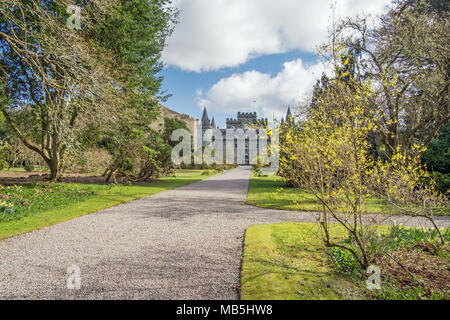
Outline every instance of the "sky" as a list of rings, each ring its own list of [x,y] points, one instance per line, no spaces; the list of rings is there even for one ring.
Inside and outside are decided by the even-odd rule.
[[[207,107],[210,118],[214,117],[219,128],[225,127],[226,118],[235,118],[237,112],[258,112],[258,117],[282,119],[289,105],[295,107],[298,103],[310,97],[314,83],[324,73],[330,73],[330,67],[320,60],[315,53],[320,45],[326,42],[332,22],[332,5],[335,4],[335,19],[367,14],[376,15],[385,11],[391,0],[173,0],[173,5],[180,10],[179,21],[162,54],[162,62],[166,65],[161,74],[164,78],[161,88],[172,96],[163,104],[173,110],[187,114],[194,118],[201,118],[203,108]]]

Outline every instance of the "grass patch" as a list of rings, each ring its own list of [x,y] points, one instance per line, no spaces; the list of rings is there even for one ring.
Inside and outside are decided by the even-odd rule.
[[[286,183],[278,176],[269,176],[257,177],[252,175],[249,182],[249,188],[247,200],[247,204],[253,205],[259,207],[273,209],[277,209],[295,211],[299,211],[316,212],[322,209],[318,202],[314,196],[300,189],[292,188],[288,187]],[[368,199],[366,202],[366,207],[367,213],[378,214],[392,214],[387,205],[383,200],[377,199]],[[446,215],[450,215],[450,207],[443,213]]]
[[[20,167],[13,167],[9,168],[5,168],[1,170],[0,171],[1,172],[26,172],[24,168]]]
[[[251,176],[249,183],[249,187],[247,200],[247,204],[265,208],[288,210],[316,211],[320,210],[317,202],[313,195],[309,194],[298,189],[290,188],[286,188],[286,183],[282,181],[280,177],[276,176],[267,176],[259,177]],[[294,205],[293,200],[296,200],[299,206]]]
[[[371,264],[381,267],[381,290],[368,290],[366,284],[367,275],[349,252],[340,248],[326,248],[317,234],[319,226],[315,224],[281,223],[252,226],[247,229],[245,240],[241,276],[241,299],[246,300],[317,300],[360,299],[403,300],[436,299],[448,300],[450,296],[450,249],[447,245],[438,247],[437,231],[430,229],[407,228],[400,226],[389,227],[377,226],[376,230],[383,239],[370,253]],[[344,229],[337,225],[332,225],[332,234],[335,241],[352,245]],[[450,230],[443,230],[448,245],[450,238]]]
[[[364,298],[359,288],[345,277],[330,270],[327,260],[327,251],[322,242],[317,236],[317,224],[282,223],[278,224],[258,225],[249,227],[246,232],[241,277],[241,300],[264,300],[268,299],[279,300],[327,300],[350,299],[360,299]],[[342,228],[335,226],[335,233],[338,238],[344,239],[346,234]]]
[[[6,215],[3,213],[0,223],[0,239],[41,228],[68,220],[119,204],[145,197],[153,194],[199,181],[207,177],[202,175],[203,170],[181,170],[174,176],[164,177],[154,183],[134,185],[67,184],[63,183],[52,184],[46,183],[39,183],[20,186],[0,187],[0,202],[13,203],[13,210]]]

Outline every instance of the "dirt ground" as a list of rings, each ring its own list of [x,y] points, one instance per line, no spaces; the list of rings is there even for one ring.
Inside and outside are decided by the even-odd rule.
[[[448,268],[448,260],[436,255],[428,254],[429,248],[425,245],[415,245],[417,246],[402,247],[391,253],[391,256],[384,256],[376,257],[376,264],[383,266],[383,271],[386,277],[397,282],[397,285],[403,287],[407,286],[418,287],[426,284],[426,294],[431,296],[433,291],[443,291],[450,292],[450,274]],[[450,251],[450,246],[443,248],[447,256]],[[417,283],[417,280],[422,281]]]

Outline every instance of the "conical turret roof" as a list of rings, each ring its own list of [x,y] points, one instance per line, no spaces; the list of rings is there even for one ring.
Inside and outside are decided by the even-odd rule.
[[[205,128],[209,128],[210,126],[210,122],[207,111],[206,106],[203,111],[202,120],[201,118],[202,124],[202,126]]]
[[[202,121],[209,121],[208,115],[206,107],[204,107],[202,118]]]

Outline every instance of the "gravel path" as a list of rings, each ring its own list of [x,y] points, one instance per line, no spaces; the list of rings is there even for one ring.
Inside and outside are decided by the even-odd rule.
[[[284,221],[315,222],[315,215],[311,213],[279,211],[256,208],[245,204],[250,172],[249,167],[241,167],[220,176],[168,191],[42,229],[0,241],[0,298],[7,299],[237,299],[243,235],[249,225]],[[72,265],[78,265],[81,271],[81,290],[70,290],[66,288],[67,268]],[[449,218],[438,218],[441,226],[450,226]],[[416,220],[396,219],[407,225],[416,225]],[[387,225],[391,220],[378,221]]]

